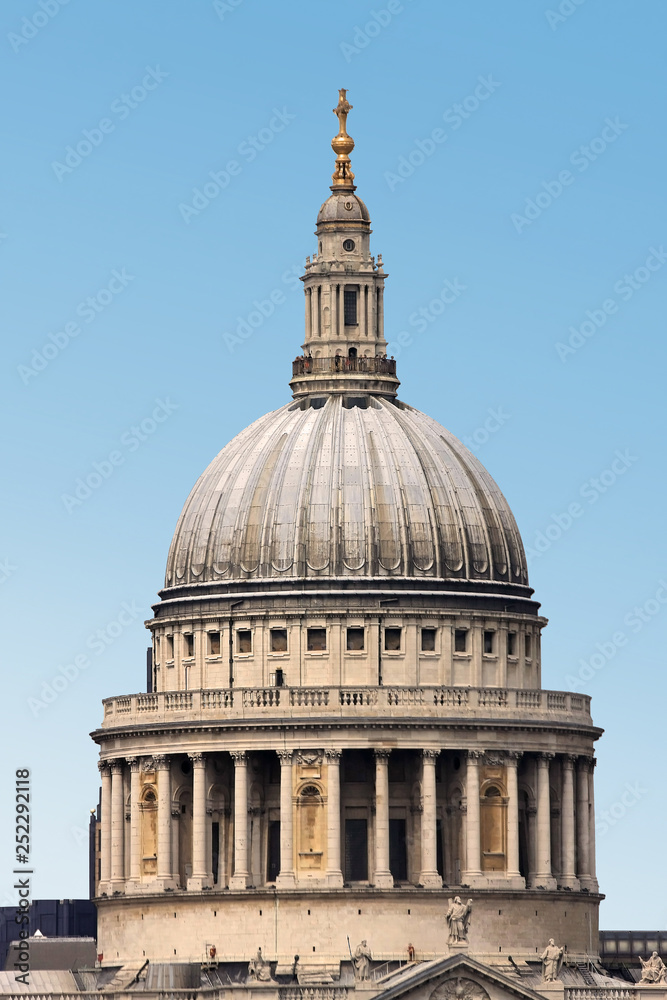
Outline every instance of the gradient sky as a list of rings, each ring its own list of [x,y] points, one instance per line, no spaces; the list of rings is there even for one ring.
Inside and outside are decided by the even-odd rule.
[[[313,249],[315,214],[329,192],[337,89],[349,88],[353,170],[387,269],[386,333],[399,363],[402,398],[433,416],[472,445],[511,503],[530,557],[531,582],[550,622],[543,639],[543,685],[591,693],[595,722],[607,730],[597,749],[598,864],[604,928],[666,928],[664,849],[665,628],[667,617],[667,555],[664,533],[664,314],[667,273],[665,195],[665,5],[657,0],[589,0],[500,4],[492,0],[335,1],[158,0],[4,0],[0,14],[4,103],[0,248],[4,273],[2,401],[5,406],[0,564],[4,657],[0,902],[11,903],[13,769],[33,769],[34,897],[79,897],[87,895],[87,820],[98,794],[96,750],[87,734],[101,722],[101,698],[143,690],[149,619],[177,517],[192,484],[211,458],[248,423],[289,399],[290,362],[302,343],[303,305],[298,274]],[[279,303],[246,340],[237,329],[272,293]],[[77,656],[88,662],[50,702],[43,695]],[[74,491],[98,464],[108,475],[81,500]],[[442,309],[439,296],[448,280],[460,293]]]

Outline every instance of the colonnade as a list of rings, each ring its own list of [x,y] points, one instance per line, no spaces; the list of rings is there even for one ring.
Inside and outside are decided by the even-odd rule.
[[[523,758],[533,770],[534,801],[524,812],[531,859],[522,875],[520,863],[520,751],[504,751],[490,755],[479,749],[458,752],[465,763],[461,805],[464,848],[460,883],[474,888],[492,885],[551,889],[562,888],[597,891],[595,870],[593,776],[594,758],[569,754],[531,753]],[[135,756],[101,761],[100,893],[178,887],[172,865],[173,828],[171,762],[167,755],[155,754],[143,759]],[[436,770],[439,748],[426,748],[421,753],[421,820],[419,826],[419,872],[416,883],[427,888],[441,888],[444,880],[438,870],[438,804]],[[395,879],[390,869],[390,823],[389,748],[374,749],[374,838],[369,881],[378,888],[393,888]],[[235,891],[249,886],[250,866],[248,751],[235,749],[229,753],[233,762],[233,867],[228,887]],[[341,749],[325,749],[321,760],[326,771],[326,868],[319,883],[339,888],[345,884],[341,862]],[[207,855],[207,821],[206,754],[189,753],[192,770],[192,872],[187,881],[188,890],[200,890],[213,885]],[[503,872],[484,870],[482,815],[485,799],[482,793],[481,769],[490,763],[501,768],[505,822]],[[280,866],[276,888],[296,888],[294,810],[296,751],[277,750],[280,767]],[[156,863],[148,880],[142,868],[141,771],[154,773],[157,787],[155,833]],[[554,820],[551,790],[554,759],[559,766],[560,806],[558,822],[559,858],[552,859]],[[130,807],[126,817],[125,779],[128,768]],[[125,838],[125,822],[130,822],[129,839]]]

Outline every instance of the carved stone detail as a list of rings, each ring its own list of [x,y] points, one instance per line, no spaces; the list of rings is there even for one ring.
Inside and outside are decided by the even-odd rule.
[[[247,765],[248,761],[248,752],[244,750],[239,750],[237,751],[230,751],[230,755],[234,762],[235,766]]]
[[[282,749],[276,751],[281,766],[291,766],[293,758],[293,752],[290,750],[286,750]]]
[[[431,994],[429,1000],[489,1000],[489,995],[483,987],[472,980],[466,978],[459,977],[448,980],[438,986]]]
[[[342,756],[342,751],[338,749],[328,749],[324,751],[327,763],[335,764],[339,764]]]
[[[422,758],[435,761],[438,757],[440,753],[440,749],[422,749]]]
[[[323,751],[319,749],[308,749],[304,750],[297,750],[296,755],[297,764],[311,766],[321,765],[323,758]]]
[[[381,748],[374,748],[373,753],[376,760],[388,760],[391,753],[391,749]]]

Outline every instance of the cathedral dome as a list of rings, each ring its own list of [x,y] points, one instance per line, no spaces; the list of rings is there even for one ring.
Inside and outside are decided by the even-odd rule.
[[[367,577],[483,581],[528,586],[526,560],[518,529],[504,495],[474,455],[440,424],[414,408],[379,396],[334,394],[293,402],[262,417],[234,438],[210,464],[192,490],[179,519],[168,556],[165,588],[261,579],[354,578]]]
[[[370,214],[365,204],[354,192],[347,191],[336,191],[322,204],[317,217],[317,227],[327,223],[341,223],[345,224],[356,223],[363,223],[370,224]]]

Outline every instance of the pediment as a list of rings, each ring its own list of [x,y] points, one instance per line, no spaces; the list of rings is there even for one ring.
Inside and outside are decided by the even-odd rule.
[[[544,1000],[543,995],[501,972],[466,955],[457,955],[444,959],[425,963],[406,969],[397,975],[373,1000],[398,1000],[402,998],[413,1000],[506,1000]]]

